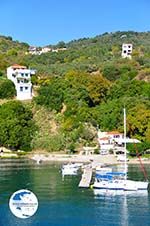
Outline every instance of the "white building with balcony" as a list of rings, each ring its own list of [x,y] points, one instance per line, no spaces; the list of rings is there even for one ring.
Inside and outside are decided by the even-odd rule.
[[[122,55],[121,53],[122,57],[123,58],[127,58],[131,59],[132,57],[132,51],[133,47],[132,44],[127,43],[129,44],[123,43],[122,46]]]
[[[103,132],[102,133],[99,129],[98,134],[98,140],[100,147],[100,153],[104,151],[106,151],[108,153],[109,150],[114,150],[112,151],[117,150],[115,151],[123,150],[123,151],[125,150],[121,148],[124,147],[125,142],[128,143],[140,143],[140,141],[136,139],[132,139],[127,137],[125,138],[124,139],[124,134],[117,131]]]
[[[15,85],[17,95],[17,99],[20,100],[25,100],[32,99],[32,90],[31,75],[35,74],[35,70],[28,69],[26,68],[28,67],[15,64],[7,68],[7,78],[11,80]]]

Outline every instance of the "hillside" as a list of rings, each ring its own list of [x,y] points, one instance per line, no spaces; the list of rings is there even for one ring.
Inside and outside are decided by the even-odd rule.
[[[0,36],[0,74],[4,74],[4,76],[6,72],[6,68],[11,64],[13,64],[17,62],[21,62],[19,61],[24,57],[25,53],[28,49],[29,45],[26,43],[22,43],[18,41],[15,41],[11,38],[13,37]]]
[[[67,51],[51,52],[39,55],[26,55],[28,48],[28,44],[19,42],[17,41],[13,41],[11,37],[0,36],[0,57],[1,61],[0,66],[1,70],[4,70],[9,65],[13,63],[18,63],[26,65],[37,69],[39,73],[43,76],[51,75],[60,76],[64,75],[68,70],[83,70],[89,72],[96,71],[104,67],[106,63],[113,63],[120,62],[121,51],[121,47],[123,42],[133,44],[133,59],[137,62],[143,67],[150,67],[150,32],[138,32],[128,31],[130,32],[125,32],[105,33],[101,35],[97,36],[93,38],[83,38],[78,40],[74,40],[65,44]],[[54,46],[50,45],[50,47],[55,48],[60,45],[59,44]]]
[[[0,53],[5,53],[7,54],[9,50],[15,50],[17,53],[17,51],[20,52],[18,51],[22,52],[27,50],[29,46],[27,43],[23,43],[22,41],[22,43],[18,41],[15,41],[11,38],[13,37],[7,36],[9,37],[4,36],[0,36]]]
[[[143,141],[146,147],[150,140],[150,49],[150,32],[136,32],[131,31],[125,32],[106,33],[92,38],[84,38],[66,43],[58,43],[58,45],[50,46],[55,49],[59,48],[59,52],[50,52],[39,55],[33,55],[27,54],[28,48],[28,44],[16,42],[9,37],[0,37],[0,80],[4,80],[7,66],[11,64],[16,63],[28,66],[37,70],[37,74],[31,78],[36,95],[31,102],[22,102],[25,108],[27,107],[33,112],[33,120],[36,125],[34,131],[29,130],[33,132],[27,140],[29,146],[29,139],[31,139],[31,149],[42,149],[50,151],[57,151],[67,149],[72,150],[80,148],[85,145],[97,145],[96,132],[97,127],[106,131],[116,130],[123,131],[122,109],[126,105],[127,113],[127,135]],[[133,44],[133,48],[132,59],[122,59],[121,52],[122,43],[129,43]],[[14,100],[14,90],[12,87],[12,94],[6,92],[8,89],[7,81],[0,83],[1,89],[0,98],[3,99],[7,95],[12,98],[12,103]],[[9,119],[8,126],[19,122],[17,118],[15,122]],[[60,45],[64,44],[67,50],[61,50]],[[8,146],[7,139],[3,139],[6,146]],[[0,139],[6,134],[0,133]],[[0,117],[4,117],[2,114],[0,111]],[[18,141],[17,148],[19,147],[19,139]],[[0,124],[0,128],[5,125]],[[6,113],[4,108],[3,112]]]

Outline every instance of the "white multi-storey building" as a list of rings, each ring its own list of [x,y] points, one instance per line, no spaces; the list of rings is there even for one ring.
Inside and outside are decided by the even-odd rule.
[[[15,85],[17,95],[17,99],[19,100],[23,100],[32,99],[32,90],[31,75],[35,74],[35,70],[28,69],[26,68],[28,67],[15,64],[7,68],[7,78],[11,80]]]
[[[132,44],[128,44],[124,43],[122,45],[122,55],[121,53],[123,59],[124,58],[130,58],[131,60],[132,55],[132,51],[133,47]]]

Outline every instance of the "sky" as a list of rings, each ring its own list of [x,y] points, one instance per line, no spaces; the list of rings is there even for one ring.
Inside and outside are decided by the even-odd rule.
[[[94,37],[106,32],[125,31],[150,31],[150,0],[0,0],[0,35],[11,36],[15,40],[28,43],[29,45],[38,46],[45,46],[51,44],[55,44],[61,41],[68,42],[72,40],[86,37]]]

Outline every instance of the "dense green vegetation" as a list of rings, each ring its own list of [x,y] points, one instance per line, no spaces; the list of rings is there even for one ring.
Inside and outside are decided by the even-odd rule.
[[[66,47],[67,50],[55,52],[51,52],[35,56],[26,54],[29,45],[13,41],[10,37],[0,37],[0,79],[4,80],[7,66],[13,63],[23,64],[31,67],[37,69],[37,74],[31,79],[36,88],[35,92],[37,95],[29,105],[32,110],[34,120],[39,129],[36,133],[32,133],[32,129],[27,123],[26,132],[22,126],[26,138],[28,132],[29,139],[23,140],[24,144],[22,143],[10,144],[10,138],[6,137],[1,143],[6,146],[25,149],[30,146],[34,149],[43,149],[51,151],[58,151],[66,149],[74,150],[85,145],[97,145],[96,133],[98,126],[102,131],[117,130],[123,133],[123,108],[126,107],[127,111],[127,135],[134,138],[137,138],[143,142],[141,146],[143,151],[147,148],[150,140],[150,32],[129,32],[122,32],[108,33],[92,38],[85,38],[72,41],[68,43],[60,42],[56,45],[51,47],[56,49]],[[121,59],[121,47],[123,42],[129,43],[133,43],[133,50],[132,59]],[[6,122],[8,119],[8,124],[7,129],[12,128],[13,122],[6,117]],[[14,95],[13,91],[10,96],[2,95],[0,90],[0,98],[7,98]],[[17,132],[12,130],[12,134]],[[4,135],[0,134],[0,139]],[[21,119],[17,119],[17,123]]]
[[[24,106],[23,106],[21,102],[17,101],[10,101],[0,106],[0,145],[15,150],[21,149],[22,150],[30,150],[31,141],[33,137],[34,132],[36,128],[34,123],[32,119],[32,114],[31,110]]]
[[[13,82],[7,79],[3,78],[0,77],[0,99],[13,98],[16,94],[15,86],[14,86]]]
[[[0,36],[0,74],[1,74],[5,75],[6,71],[6,68],[12,64],[17,63],[21,63],[22,60],[21,60],[25,55],[25,54],[28,49],[29,45],[26,43],[21,43],[18,41],[13,41],[12,37],[8,36],[9,37],[4,36]]]

